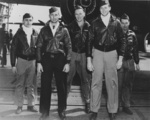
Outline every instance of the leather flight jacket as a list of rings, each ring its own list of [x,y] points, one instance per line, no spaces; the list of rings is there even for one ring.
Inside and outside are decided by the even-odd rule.
[[[87,44],[87,52],[86,50],[87,57],[93,56],[92,55],[92,49],[93,47],[101,51],[108,52],[113,50],[117,50],[119,54],[119,55],[123,56],[123,55],[125,51],[126,42],[125,41],[123,38],[123,31],[121,27],[120,21],[113,15],[111,15],[108,26],[106,27],[103,22],[101,18],[102,17],[99,17],[93,21],[89,29],[89,38]]]
[[[68,27],[69,33],[71,38],[72,46],[72,51],[78,53],[84,53],[86,52],[85,48],[86,50],[86,44],[85,44],[88,38],[88,29],[90,25],[86,20],[81,30],[81,28],[80,28],[75,19]]]
[[[53,35],[50,27],[49,24],[45,24],[47,25],[43,27],[40,32],[38,38],[37,43],[37,47],[36,58],[38,63],[40,63],[42,59],[42,56],[45,54],[49,53],[50,54],[54,54],[52,55],[60,53],[64,54],[64,55],[66,58],[66,63],[69,63],[70,62],[72,49],[71,44],[70,36],[68,31],[67,28],[60,24],[58,27],[54,36]]]
[[[30,60],[35,60],[36,58],[36,45],[38,34],[33,28],[33,31],[31,37],[31,42],[29,47],[29,44],[27,42],[27,38],[25,33],[22,28],[19,28],[15,35],[14,36],[12,41],[11,50],[10,57],[11,55],[11,65],[14,66],[15,66],[16,60],[16,58],[20,57],[21,58],[29,61]]]
[[[124,35],[126,37],[124,37],[126,41],[126,46],[125,53],[123,58],[125,59],[123,60],[127,60],[134,59],[134,61],[137,65],[139,63],[139,59],[138,48],[138,42],[135,34],[132,30],[128,30]]]

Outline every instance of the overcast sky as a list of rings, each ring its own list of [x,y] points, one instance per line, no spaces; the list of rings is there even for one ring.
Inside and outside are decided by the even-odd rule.
[[[44,22],[47,22],[49,19],[49,11],[50,7],[46,6],[42,6],[26,5],[22,5],[18,4],[20,5],[15,4],[13,7],[13,8],[11,12],[10,19],[9,17],[9,22],[14,22],[12,23],[18,22],[22,23],[22,18],[25,13],[30,13],[32,14],[34,18],[34,22],[37,23],[39,19],[40,20]],[[9,29],[13,29],[13,33],[15,33],[18,28],[19,25],[9,25]],[[36,26],[35,26],[33,27],[40,28]]]
[[[12,9],[11,15],[9,21],[12,22],[21,22],[22,20],[22,16],[26,13],[30,13],[32,14],[34,18],[34,22],[38,22],[38,20],[41,20],[45,22],[49,19],[48,15],[49,15],[48,11],[50,7],[44,6],[45,7],[41,6],[27,5],[22,5],[18,4],[20,5],[14,5],[13,7],[13,11]]]

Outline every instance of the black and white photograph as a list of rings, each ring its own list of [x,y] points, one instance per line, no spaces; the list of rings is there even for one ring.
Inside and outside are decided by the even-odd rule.
[[[150,0],[0,0],[0,120],[150,120]]]

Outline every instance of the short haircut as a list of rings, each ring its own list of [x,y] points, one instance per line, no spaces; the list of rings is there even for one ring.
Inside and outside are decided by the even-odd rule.
[[[29,13],[25,13],[23,16],[23,20],[26,18],[31,18],[31,16],[33,20],[33,16]]]
[[[50,14],[54,12],[58,11],[58,8],[54,7],[51,7],[49,10],[49,12]]]
[[[130,20],[129,16],[125,13],[121,16],[120,21],[122,19],[126,19],[130,21]]]
[[[4,22],[2,25],[3,29],[6,25]]]
[[[75,5],[74,11],[79,10],[77,9],[82,9],[85,13],[85,10],[82,6],[78,5],[76,7]]]

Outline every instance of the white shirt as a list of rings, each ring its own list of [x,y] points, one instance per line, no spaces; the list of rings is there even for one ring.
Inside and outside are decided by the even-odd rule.
[[[32,27],[28,28],[23,25],[23,27],[22,25],[23,30],[27,36],[27,42],[30,47],[31,40],[31,37],[33,29]]]
[[[53,37],[55,35],[56,31],[60,24],[58,21],[54,28],[53,27],[52,23],[50,21],[49,25],[53,34]]]
[[[108,26],[111,14],[109,12],[107,16],[102,16],[101,14],[101,18],[103,22],[106,27]]]

